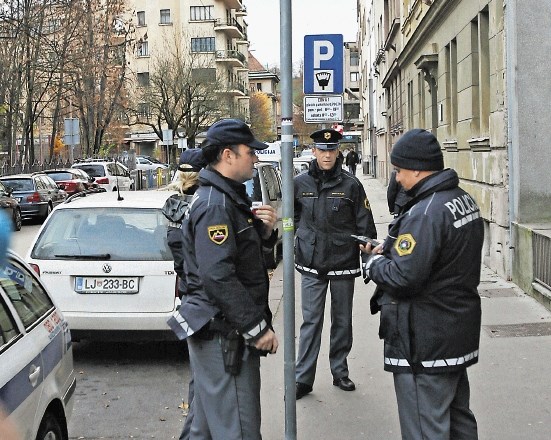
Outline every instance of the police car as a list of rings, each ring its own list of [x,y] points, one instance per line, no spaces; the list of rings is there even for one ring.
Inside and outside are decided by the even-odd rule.
[[[30,268],[14,253],[8,252],[7,258],[0,265],[0,404],[11,422],[13,422],[24,440],[64,440],[68,438],[67,425],[73,406],[73,398],[76,382],[73,366],[73,357],[70,332],[66,321],[60,310],[56,307],[45,287]]]

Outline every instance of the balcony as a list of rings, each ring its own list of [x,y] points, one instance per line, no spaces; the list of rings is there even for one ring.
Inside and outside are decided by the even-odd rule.
[[[244,7],[241,0],[224,0],[224,3],[228,8],[233,9],[240,10]]]
[[[249,92],[243,83],[232,81],[227,84],[227,88],[223,90],[218,90],[218,93],[226,94],[232,96],[240,98],[248,98]]]
[[[214,25],[214,31],[221,31],[231,38],[242,39],[244,36],[244,27],[234,18],[232,18],[228,21],[224,21],[220,19],[216,19]]]
[[[217,50],[215,54],[216,62],[226,63],[234,67],[240,68],[240,70],[247,70],[247,60],[245,56],[240,52],[236,50]]]
[[[247,15],[247,9],[245,5],[242,5],[241,9],[237,9],[235,12],[236,17],[237,16],[241,16],[242,17]]]

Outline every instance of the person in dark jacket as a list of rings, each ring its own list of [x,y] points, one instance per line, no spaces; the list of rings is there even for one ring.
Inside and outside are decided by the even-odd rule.
[[[243,183],[253,176],[255,162],[259,161],[254,151],[269,147],[256,140],[246,123],[236,119],[223,119],[212,125],[207,132],[208,144],[201,149],[209,165],[199,173],[199,187],[195,193],[182,225],[188,297],[176,317],[187,340],[195,383],[194,416],[191,428],[191,438],[228,439],[260,439],[260,355],[277,352],[278,342],[271,324],[272,315],[268,305],[269,278],[263,258],[263,247],[274,247],[278,235],[273,229],[277,219],[276,211],[270,206],[262,205],[252,213],[250,200]]]
[[[358,153],[354,149],[350,149],[348,153],[345,158],[345,163],[347,166],[350,173],[355,176],[356,174],[356,168],[360,161]]]
[[[167,229],[167,242],[172,254],[174,262],[174,268],[178,278],[178,294],[183,303],[186,299],[187,289],[187,285],[184,267],[184,254],[182,246],[183,242],[181,223],[185,210],[198,186],[199,171],[207,165],[201,149],[186,149],[181,155],[177,173],[177,178],[167,186],[167,190],[176,190],[180,194],[173,196],[176,200],[167,200],[169,211],[172,215],[168,218],[169,222]],[[190,431],[194,413],[193,408],[194,385],[193,372],[191,372],[190,379],[188,386],[188,412],[180,435],[179,440],[188,440],[190,437]]]
[[[324,307],[328,286],[331,294],[330,366],[334,385],[345,391],[355,390],[355,384],[349,377],[347,358],[352,346],[352,308],[355,278],[361,275],[359,247],[350,234],[369,236],[376,239],[376,230],[370,205],[362,185],[356,177],[342,169],[342,162],[338,157],[338,140],[343,136],[332,128],[314,132],[311,136],[315,143],[314,152],[315,159],[310,163],[309,171],[300,174],[294,178],[294,198],[296,231],[295,244],[295,267],[301,273],[303,322],[300,329],[299,347],[296,366],[296,399],[301,398],[312,391],[315,378],[317,359],[319,354],[324,316]]]
[[[396,167],[396,178],[412,199],[403,206],[403,213],[391,223],[386,241],[372,250],[370,245],[362,246],[365,282],[372,280],[378,285],[371,303],[372,312],[381,312],[379,335],[384,341],[384,369],[393,373],[403,439],[447,440],[452,439],[477,439],[477,422],[469,407],[469,383],[466,368],[478,361],[481,314],[480,298],[477,289],[480,280],[483,222],[479,208],[473,198],[458,186],[460,180],[453,169],[444,169],[443,157],[439,143],[430,132],[420,129],[413,129],[404,134],[391,150],[391,163]]]
[[[389,213],[396,217],[401,213],[403,207],[411,198],[406,193],[402,185],[397,182],[396,177],[396,170],[393,170],[391,173],[387,190],[387,201],[389,209]]]

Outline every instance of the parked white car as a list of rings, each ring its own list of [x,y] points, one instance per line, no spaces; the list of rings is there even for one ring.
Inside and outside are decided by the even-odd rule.
[[[168,168],[166,164],[152,162],[152,161],[144,157],[140,156],[136,156],[136,169],[145,171],[150,170],[154,171],[158,170],[162,170]]]
[[[134,188],[133,187],[134,182],[130,175],[128,168],[120,162],[96,160],[76,162],[71,167],[81,169],[84,171],[90,176],[95,178],[94,182],[99,186],[104,188],[107,192],[119,190],[122,191],[127,191]]]
[[[31,246],[27,259],[40,275],[45,284],[52,289],[58,304],[69,322],[74,339],[164,340],[175,338],[166,322],[180,303],[177,293],[177,286],[172,257],[166,238],[168,221],[161,211],[166,199],[175,192],[154,190],[123,193],[121,201],[116,194],[105,192],[76,197],[59,206],[43,225]]]
[[[12,252],[8,252],[8,256],[0,268],[0,401],[11,422],[15,425],[23,440],[47,440],[68,438],[67,426],[72,412],[76,382],[73,364],[73,352],[70,333],[67,322],[43,284],[29,266],[24,263],[22,259]]]
[[[265,162],[258,162],[254,165],[256,169],[253,178],[245,182],[246,189],[249,196],[253,202],[257,201],[263,204],[272,206],[276,210],[277,216],[277,221],[275,227],[278,232],[278,238],[277,245],[272,249],[265,251],[265,259],[267,267],[271,269],[276,268],[282,253],[281,248],[283,234],[282,219],[283,202],[282,201],[282,184],[279,172],[271,163]]]

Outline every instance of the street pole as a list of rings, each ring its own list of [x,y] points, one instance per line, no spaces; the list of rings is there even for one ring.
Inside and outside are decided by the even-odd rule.
[[[295,347],[295,316],[294,239],[294,218],[293,163],[293,126],[292,91],[292,17],[291,0],[280,0],[280,50],[282,119],[281,126],[281,137],[283,198],[283,285],[284,307],[284,376],[285,398],[285,440],[293,440],[297,438],[296,410]]]

